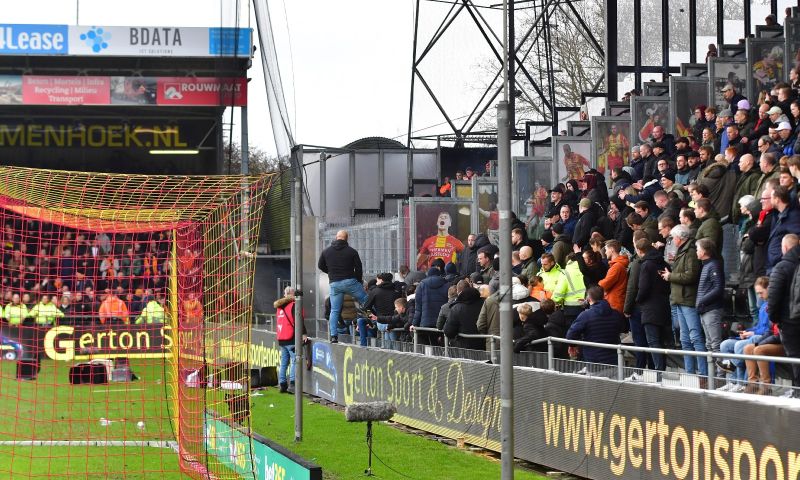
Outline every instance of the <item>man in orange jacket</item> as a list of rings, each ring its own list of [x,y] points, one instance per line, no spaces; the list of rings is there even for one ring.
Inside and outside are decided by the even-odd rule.
[[[126,324],[129,324],[129,311],[125,302],[116,296],[111,289],[105,289],[105,297],[101,303],[99,310],[100,323],[105,324],[108,320],[113,319],[120,320]]]
[[[629,258],[625,255],[621,255],[621,244],[616,240],[608,240],[605,244],[605,252],[609,262],[609,269],[605,277],[598,282],[605,292],[605,298],[613,309],[623,314],[625,298],[627,289],[627,268],[629,264]]]

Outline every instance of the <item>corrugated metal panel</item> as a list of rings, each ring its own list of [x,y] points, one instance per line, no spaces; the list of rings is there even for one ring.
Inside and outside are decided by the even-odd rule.
[[[287,170],[274,182],[267,196],[261,232],[261,244],[268,244],[270,252],[286,250],[291,249],[290,232],[291,204],[291,171]]]

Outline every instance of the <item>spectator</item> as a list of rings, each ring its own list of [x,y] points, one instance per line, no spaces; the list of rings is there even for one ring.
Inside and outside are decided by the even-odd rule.
[[[451,313],[451,307],[455,302],[458,294],[457,285],[451,285],[448,289],[448,300],[440,309],[439,314],[437,318],[436,327],[439,330],[443,330],[444,326],[446,323]],[[460,283],[465,280],[462,280],[457,283]]]
[[[11,298],[11,302],[5,306],[3,313],[3,317],[8,321],[9,325],[20,325],[29,315],[28,309],[25,305],[21,303],[20,295],[18,293],[14,293]]]
[[[535,312],[530,304],[524,303],[517,308],[518,315],[523,325],[523,335],[514,341],[514,352],[518,353],[524,350],[546,351],[547,344],[539,344],[531,347],[530,343],[536,340],[547,337],[547,333],[545,327],[547,323],[548,319],[547,315],[539,308]]]
[[[45,294],[41,296],[40,302],[33,307],[29,312],[29,316],[32,317],[37,325],[57,325],[57,319],[62,318],[65,316],[63,312],[57,308],[57,306],[50,301],[51,297]]]
[[[613,309],[622,314],[624,310],[624,305],[627,288],[627,284],[629,259],[627,255],[621,255],[621,244],[615,240],[608,240],[605,245],[605,253],[609,263],[609,269],[605,278],[598,283],[605,293],[605,299]]]
[[[467,281],[461,280],[457,286],[457,295],[454,302],[451,307],[449,316],[443,327],[444,334],[451,340],[451,345],[458,347],[476,350],[484,350],[485,343],[482,339],[476,338],[464,338],[457,336],[460,334],[478,334],[477,322],[483,306],[484,300],[477,289],[471,287]]]
[[[700,220],[700,225],[695,236],[696,241],[707,238],[712,241],[716,249],[716,254],[721,255],[722,239],[722,227],[720,223],[718,214],[712,205],[709,199],[702,198],[697,201],[694,209],[697,219]]]
[[[362,286],[362,265],[358,252],[348,245],[348,232],[344,230],[339,230],[333,243],[323,251],[318,261],[318,267],[322,272],[327,273],[329,278],[331,310],[329,323],[330,343],[338,343],[338,332],[337,328],[341,313],[344,295],[348,294],[362,305],[367,301],[367,295]]]
[[[762,153],[759,159],[759,166],[761,173],[756,191],[756,197],[760,197],[766,187],[767,182],[773,178],[778,178],[780,172],[776,156],[771,153]],[[763,138],[759,142],[767,142]]]
[[[394,313],[395,307],[394,301],[401,295],[395,288],[392,281],[393,277],[391,273],[382,273],[377,276],[376,280],[375,287],[369,291],[367,300],[363,307],[363,311],[368,315],[357,319],[357,327],[359,332],[360,342],[361,346],[367,346],[367,337],[375,337],[375,330],[376,326],[374,322],[370,322],[368,314],[372,313],[378,316],[390,316]]]
[[[723,265],[716,253],[717,248],[713,241],[707,238],[703,238],[696,241],[696,255],[701,264],[701,270],[697,289],[696,308],[701,321],[706,342],[706,351],[719,352],[722,339],[722,318],[724,314],[725,280]]]
[[[783,256],[773,269],[769,277],[767,309],[770,320],[779,327],[782,342],[787,357],[800,358],[800,328],[798,328],[797,314],[798,288],[797,272],[800,261],[800,248],[797,234],[792,233],[784,236],[781,242],[781,249]],[[792,366],[793,376],[792,383],[793,387],[800,387],[800,366]]]
[[[647,343],[645,333],[641,321],[641,311],[635,299],[637,293],[641,259],[637,250],[637,255],[631,260],[629,268],[623,313],[628,320],[631,336],[635,345],[641,347],[647,347]],[[633,352],[636,359],[636,368],[640,370],[648,367],[648,362],[651,369],[653,368],[651,356],[645,352]],[[638,372],[634,372],[632,379],[638,379]],[[638,239],[633,243],[642,240],[649,245],[648,239]]]
[[[587,245],[591,234],[591,230],[597,225],[598,216],[592,202],[589,198],[582,198],[579,203],[579,215],[572,238],[572,242],[577,248],[582,249]]]
[[[771,204],[776,213],[768,238],[766,271],[768,275],[772,267],[780,260],[781,254],[781,240],[787,234],[800,232],[800,209],[790,202],[789,194],[785,187],[778,186],[772,190],[771,197]]]
[[[528,246],[524,246],[520,249],[519,254],[521,263],[520,274],[524,275],[528,278],[532,278],[535,274],[537,268],[537,264],[535,259],[533,256],[533,251],[532,247]]]
[[[403,329],[408,322],[408,302],[405,297],[401,297],[394,300],[394,311],[392,315],[381,316],[371,315],[370,320],[375,321],[379,331],[384,332],[384,337],[387,341],[386,344],[388,348],[392,348],[395,341],[399,340],[398,330]]]
[[[740,94],[736,92],[736,89],[734,85],[730,83],[728,83],[722,88],[723,98],[728,102],[731,115],[735,114],[738,109],[738,102],[746,98]]]
[[[280,364],[278,370],[278,377],[280,389],[280,393],[291,393],[294,391],[296,362],[295,351],[295,333],[296,323],[294,315],[295,299],[295,290],[291,287],[284,288],[284,296],[273,304],[276,309],[277,338],[280,350]],[[301,320],[303,342],[307,341],[304,322]],[[287,369],[289,371],[288,384],[287,381]]]
[[[701,321],[696,309],[697,289],[700,267],[695,248],[689,229],[683,225],[677,225],[670,233],[677,250],[675,258],[671,268],[660,272],[662,278],[670,283],[670,301],[675,307],[674,312],[677,316],[678,323],[680,328],[680,340],[683,350],[688,351],[705,352],[705,342]],[[707,373],[707,363],[705,358],[684,355],[684,364],[686,372],[692,374],[698,373],[704,377]],[[701,387],[707,386],[705,379],[701,377],[700,382]]]
[[[570,327],[566,335],[567,339],[614,345],[618,344],[622,321],[621,314],[613,309],[604,298],[604,291],[599,285],[588,289],[586,298],[589,308],[578,316]],[[617,361],[617,354],[614,349],[598,347],[581,347],[583,360],[588,362],[615,365]],[[576,347],[569,347],[572,352],[577,351]]]
[[[551,228],[552,232],[555,236],[553,245],[551,252],[559,266],[563,269],[566,265],[566,258],[573,249],[572,237],[564,231],[564,227],[562,224],[558,223]]]
[[[741,207],[738,200],[747,195],[755,195],[760,177],[760,172],[755,168],[755,161],[754,156],[748,153],[741,156],[739,160],[739,165],[740,173],[736,182],[730,214],[731,223],[738,224],[741,214]]]
[[[753,327],[740,331],[737,337],[724,340],[719,348],[722,353],[743,354],[747,345],[756,344],[770,333],[770,323],[767,311],[767,294],[769,283],[769,277],[762,276],[755,281],[755,293],[764,301],[759,311],[757,324]],[[746,365],[744,360],[734,359],[724,359],[716,362],[718,369],[727,372],[728,383],[716,390],[736,392],[744,391],[746,387]]]
[[[427,271],[427,278],[420,282],[416,292],[414,318],[413,319],[413,327],[435,328],[439,312],[441,308],[448,300],[447,294],[449,286],[442,273],[438,268],[432,267]],[[423,344],[433,345],[437,344],[438,334],[435,332],[420,331],[417,336]],[[480,252],[479,259],[482,254]]]
[[[124,301],[117,297],[111,289],[106,289],[105,293],[105,297],[102,301],[99,308],[99,319],[101,324],[112,321],[119,321],[128,324],[129,322],[129,310]]]
[[[608,266],[604,263],[602,255],[598,252],[588,249],[590,250],[584,250],[578,258],[579,265],[583,278],[584,283],[587,288],[598,284],[606,275],[608,271]]]
[[[487,291],[483,295],[484,301],[478,316],[477,325],[478,333],[485,334],[496,336],[500,335],[499,300],[497,293],[486,295]],[[486,338],[485,343],[486,351],[491,351],[494,338]],[[485,290],[483,286],[481,291]],[[492,362],[496,359],[490,359]]]
[[[135,321],[136,324],[162,324],[165,322],[166,314],[164,307],[165,303],[165,298],[160,295],[156,297],[149,295],[144,298],[144,306],[140,314]]]
[[[572,238],[577,222],[577,220],[572,213],[572,209],[567,205],[563,205],[560,210],[559,215],[560,220],[557,222],[563,226],[563,232],[568,238]]]
[[[561,268],[556,262],[552,254],[546,253],[541,256],[541,270],[535,275],[542,279],[542,286],[547,297],[553,299],[558,306],[563,303],[560,293],[564,290],[566,280]]]
[[[647,239],[636,240],[636,250],[640,263],[634,300],[640,315],[642,327],[647,345],[651,348],[668,348],[672,346],[672,338],[669,301],[670,287],[669,283],[660,276],[660,272],[664,271],[668,268],[666,263],[658,251],[651,246]],[[655,353],[651,354],[655,370],[664,371],[666,367],[665,358],[662,354]],[[632,325],[631,332],[635,331]]]
[[[482,250],[478,252],[477,260],[478,258],[478,271],[472,275],[472,279],[473,283],[488,284],[494,275],[495,271],[494,271],[492,259],[486,251]]]

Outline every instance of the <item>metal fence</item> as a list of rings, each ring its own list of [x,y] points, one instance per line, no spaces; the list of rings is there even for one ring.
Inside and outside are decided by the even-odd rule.
[[[359,216],[333,220],[329,219],[320,225],[319,233],[321,250],[330,245],[335,238],[337,231],[344,229],[349,233],[348,244],[359,252],[365,276],[373,276],[385,272],[398,272],[400,265],[408,264],[407,255],[407,249],[401,248],[403,239],[407,237],[406,227],[408,223],[397,217],[389,218],[359,215]]]
[[[621,381],[631,381],[658,384],[668,387],[677,387],[712,390],[736,382],[718,374],[715,362],[722,359],[749,360],[774,363],[778,368],[788,369],[793,365],[800,365],[800,358],[774,357],[713,352],[700,352],[642,347],[625,344],[603,344],[553,337],[547,337],[533,342],[529,345],[543,351],[526,351],[514,354],[514,366],[548,369],[562,373],[604,377]],[[452,346],[450,341],[440,329],[416,327],[413,333],[396,328],[395,333],[406,336],[398,340],[391,340],[375,328],[367,339],[367,347],[391,349],[404,352],[494,363],[499,364],[499,337],[491,335],[471,335],[459,334],[461,338],[491,339],[488,350],[473,350]],[[593,347],[615,350],[617,354],[617,363],[613,365],[599,364],[561,357],[557,354],[559,345]],[[793,388],[786,378],[792,373],[788,372],[781,378],[776,374],[776,384],[747,384],[749,393],[757,393],[773,396],[793,396],[800,399],[800,389]],[[635,367],[636,354],[664,354],[667,366],[666,371]],[[708,372],[705,376],[687,373],[683,369],[684,356],[703,357],[707,360]],[[421,332],[441,334],[441,344],[427,345],[422,343]],[[313,323],[314,332],[321,332],[320,338],[327,338],[328,322],[324,319],[315,319]],[[339,335],[339,342],[360,345],[358,333],[351,328],[350,334]],[[737,394],[745,388],[732,391]],[[744,387],[746,380],[739,383]]]

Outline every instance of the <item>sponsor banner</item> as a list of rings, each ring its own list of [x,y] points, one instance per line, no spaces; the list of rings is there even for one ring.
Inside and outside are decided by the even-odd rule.
[[[247,80],[243,78],[203,78],[181,77],[163,77],[157,79],[157,90],[156,103],[163,106],[180,105],[211,106],[221,105],[230,106],[245,106],[247,102]]]
[[[64,55],[68,53],[69,45],[69,37],[68,26],[63,25],[0,24],[0,54],[7,55]]]
[[[225,422],[218,419],[206,412],[205,417],[204,442],[208,453],[217,457],[222,464],[246,478],[271,479],[315,480],[322,480],[322,471],[320,467],[303,459],[279,445],[257,434],[250,436]]]
[[[594,479],[616,479],[733,478],[800,479],[800,407],[791,401],[765,403],[762,397],[678,389],[530,369],[514,368],[515,454],[520,458],[579,476]],[[303,390],[343,405],[355,402],[390,401],[399,408],[394,421],[450,438],[463,437],[469,443],[500,451],[500,367],[477,362],[426,356],[315,341],[313,348],[313,370],[304,377]],[[254,329],[251,351],[275,346],[275,336],[271,333]]]
[[[145,77],[67,76],[24,76],[0,75],[0,105],[24,104],[29,105],[119,105],[196,106],[245,106],[247,102],[247,78],[183,77]]]
[[[191,128],[195,124],[189,124],[182,130],[180,125],[155,124],[103,123],[0,123],[0,147],[49,148],[135,148],[182,149],[195,147],[201,139],[205,131],[199,132]],[[191,134],[198,138],[188,139]],[[205,122],[194,122],[200,124]]]
[[[168,351],[174,344],[173,335],[170,326],[162,324],[136,325],[115,324],[111,325],[92,324],[90,325],[69,325],[47,326],[29,325],[15,326],[3,325],[0,329],[0,348],[4,359],[31,358],[37,357],[61,361],[85,360],[98,357],[103,358],[127,357],[134,358],[159,358],[168,355]]]
[[[24,104],[35,105],[107,105],[110,101],[110,83],[108,77],[75,76],[71,77],[24,75],[22,79],[22,95]]]
[[[69,55],[104,56],[125,56],[138,57],[143,56],[172,57],[251,56],[251,33],[250,29],[194,27],[140,27],[118,26],[69,26]]]

